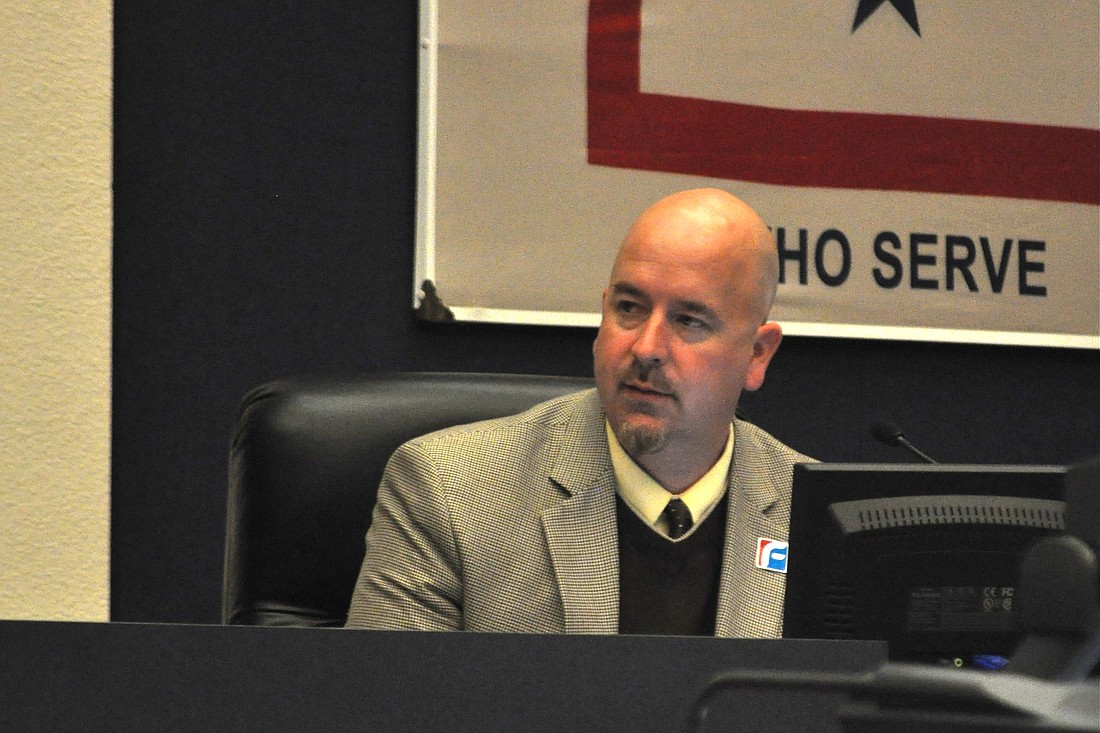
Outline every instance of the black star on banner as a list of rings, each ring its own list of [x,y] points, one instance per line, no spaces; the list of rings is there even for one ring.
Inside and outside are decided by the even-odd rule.
[[[919,37],[920,31],[915,4],[915,0],[859,0],[852,28],[853,34],[860,25],[880,7],[883,3],[888,1],[897,11]]]

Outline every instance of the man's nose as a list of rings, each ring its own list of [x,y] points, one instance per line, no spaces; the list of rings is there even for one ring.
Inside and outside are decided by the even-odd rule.
[[[658,364],[665,362],[668,356],[667,332],[666,325],[663,318],[654,312],[640,328],[633,345],[632,352],[636,359],[643,363]]]

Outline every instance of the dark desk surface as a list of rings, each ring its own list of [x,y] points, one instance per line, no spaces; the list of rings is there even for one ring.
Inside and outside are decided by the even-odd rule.
[[[322,629],[0,621],[0,730],[372,731],[683,731],[694,698],[715,674],[732,669],[863,671],[874,669],[885,659],[885,645],[875,642],[736,640],[702,638],[381,632]],[[713,709],[711,730],[829,732],[836,698],[816,693],[752,693],[728,697]]]

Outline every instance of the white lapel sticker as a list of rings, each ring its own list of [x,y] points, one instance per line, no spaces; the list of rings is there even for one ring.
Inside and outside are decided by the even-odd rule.
[[[787,566],[789,550],[789,543],[785,541],[766,538],[758,538],[755,560],[755,566],[762,569],[785,574],[787,570]]]

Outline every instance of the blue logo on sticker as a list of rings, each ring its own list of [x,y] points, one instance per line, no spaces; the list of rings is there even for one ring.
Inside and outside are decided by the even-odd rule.
[[[767,538],[759,538],[755,561],[755,566],[773,572],[786,573],[789,550],[789,543],[785,541],[775,540]]]

